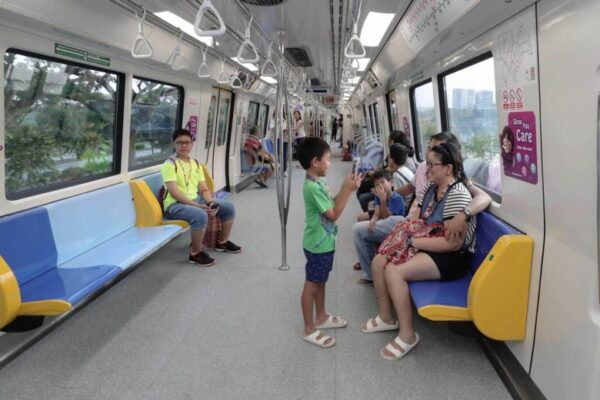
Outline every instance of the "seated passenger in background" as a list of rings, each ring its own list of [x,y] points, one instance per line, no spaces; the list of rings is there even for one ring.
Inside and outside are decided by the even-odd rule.
[[[400,144],[404,146],[408,149],[408,154],[407,159],[403,166],[405,166],[414,174],[416,171],[417,166],[413,158],[414,156],[414,148],[411,143],[409,139],[403,131],[397,130],[393,130],[390,134],[389,142],[388,142],[390,149],[393,144]]]
[[[414,174],[406,164],[410,150],[405,146],[401,144],[393,144],[390,148],[390,152],[388,166],[388,170],[392,172],[393,180],[393,186],[395,189],[400,188],[410,183],[414,179]],[[403,197],[406,208],[410,206],[413,195],[411,194]]]
[[[215,215],[221,220],[222,224],[221,236],[215,249],[223,252],[237,253],[241,252],[241,247],[228,240],[234,222],[235,212],[234,206],[226,201],[216,202],[206,184],[202,168],[198,162],[189,156],[192,152],[193,140],[191,133],[184,129],[178,129],[173,135],[176,155],[164,162],[161,171],[166,190],[166,194],[163,202],[165,217],[170,219],[187,221],[190,225],[192,241],[188,262],[206,266],[214,265],[215,260],[203,250],[203,241],[208,219],[208,214]]]
[[[404,209],[405,211],[404,201],[400,195],[392,190],[391,175],[389,171],[379,170],[374,173],[372,178],[374,183],[375,205],[374,211],[372,215],[365,213],[359,215],[359,222],[355,223],[353,227],[354,244],[360,261],[358,263],[361,267],[364,277],[358,280],[358,284],[368,284],[372,283],[372,278],[370,264],[374,254],[374,243],[364,240],[364,236],[356,233],[366,231],[371,234],[375,234],[376,230],[382,230],[381,224],[385,225],[384,231],[389,233],[397,222],[403,219]],[[383,220],[390,220],[385,224]]]
[[[371,180],[372,179],[374,187],[371,192],[374,194],[374,207],[372,211],[359,213],[357,220],[360,221],[370,221],[370,225],[374,226],[375,222],[380,219],[384,219],[392,215],[403,215],[405,207],[402,196],[392,190],[392,176],[390,172],[385,170],[378,170],[373,173]]]
[[[396,360],[407,354],[419,341],[419,335],[413,330],[411,300],[408,283],[412,281],[429,280],[451,280],[460,278],[468,271],[470,257],[474,250],[476,219],[469,217],[468,229],[464,239],[459,241],[453,241],[441,236],[444,222],[460,213],[465,213],[471,201],[471,196],[465,184],[468,180],[464,172],[461,155],[457,147],[449,143],[443,143],[432,147],[427,156],[427,171],[429,182],[424,191],[423,199],[418,206],[420,219],[429,227],[436,227],[437,235],[427,237],[397,236],[395,230],[380,248],[372,263],[373,277],[379,309],[377,317],[369,320],[361,327],[362,332],[367,333],[399,329],[398,336],[381,350],[381,356],[386,359]],[[401,237],[403,249],[412,249],[416,253],[411,259],[399,254],[395,247],[396,243],[387,243],[391,238],[395,239]]]
[[[250,129],[250,130],[245,142],[245,149],[253,155],[255,155],[258,161],[263,163],[266,168],[260,173],[260,177],[255,182],[262,187],[267,187],[267,182],[270,176],[272,176],[274,172],[274,157],[267,151],[263,149],[259,136],[259,129],[255,126]],[[250,163],[255,164],[256,160],[252,159]]]

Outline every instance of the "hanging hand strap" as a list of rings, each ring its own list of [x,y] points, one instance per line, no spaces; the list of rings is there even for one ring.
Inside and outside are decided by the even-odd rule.
[[[203,78],[207,78],[211,77],[212,72],[207,62],[206,56],[208,48],[207,44],[205,48],[203,51],[203,59],[197,73],[198,77]]]
[[[225,71],[225,59],[222,59],[221,62],[221,69],[217,78],[217,82],[221,84],[228,84],[230,83],[230,79],[226,72]]]
[[[148,40],[145,36],[143,30],[143,26],[146,16],[146,10],[144,10],[141,20],[136,13],[136,18],[138,21],[138,32],[131,49],[131,53],[132,57],[137,58],[148,58],[152,57],[153,53],[153,49]]]
[[[238,62],[243,63],[259,63],[260,59],[256,46],[252,43],[251,38],[251,27],[253,19],[251,15],[250,21],[245,31],[245,39],[242,43],[238,51],[237,56]],[[253,58],[243,58],[244,48],[248,48],[248,51],[253,54]]]
[[[263,65],[261,69],[261,75],[269,77],[277,77],[278,74],[277,69],[271,58],[271,53],[272,41],[269,45],[267,53],[267,59]]]
[[[221,36],[225,34],[226,28],[223,20],[219,13],[214,6],[210,0],[204,0],[203,4],[200,7],[196,15],[194,25],[194,31],[200,36]],[[220,26],[216,29],[210,30],[202,30],[200,26],[202,19],[204,15],[207,11],[211,11],[216,17]]]

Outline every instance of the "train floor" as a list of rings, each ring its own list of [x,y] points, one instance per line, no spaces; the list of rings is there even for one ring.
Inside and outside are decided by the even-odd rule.
[[[0,398],[8,400],[40,399],[141,399],[379,399],[509,399],[510,395],[474,338],[451,333],[446,324],[427,321],[415,315],[415,325],[422,342],[401,361],[386,361],[379,354],[380,349],[395,336],[393,332],[362,334],[358,326],[378,312],[373,287],[356,285],[360,274],[351,268],[356,259],[350,230],[360,206],[353,196],[339,223],[339,234],[334,268],[327,286],[327,310],[348,320],[349,326],[334,332],[337,345],[330,349],[320,349],[301,340],[302,324],[299,300],[304,281],[304,256],[302,250],[303,211],[302,188],[304,173],[294,162],[292,196],[288,227],[288,259],[292,269],[286,272],[278,271],[281,259],[280,229],[274,183],[267,189],[249,188],[231,198],[238,211],[232,239],[244,247],[242,254],[211,253],[218,260],[216,266],[205,268],[186,263],[189,233],[184,234],[144,261],[142,265],[0,370]],[[336,192],[351,165],[336,158],[332,163],[328,179],[332,192]]]

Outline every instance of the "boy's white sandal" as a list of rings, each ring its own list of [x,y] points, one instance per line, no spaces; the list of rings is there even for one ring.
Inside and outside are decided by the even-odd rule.
[[[310,343],[322,348],[328,348],[333,347],[336,343],[335,339],[331,337],[326,335],[322,335],[320,339],[317,339],[321,333],[319,330],[314,330],[316,331],[308,335],[303,335],[301,336],[303,340]],[[330,338],[331,340],[327,345],[326,343]]]
[[[366,329],[361,329],[361,332],[366,333],[372,333],[392,330],[399,329],[399,324],[397,320],[394,324],[389,324],[385,322],[381,319],[378,314],[375,318],[375,325],[372,318],[368,320],[366,325]]]
[[[397,360],[403,357],[418,344],[419,340],[419,335],[415,332],[415,342],[411,344],[408,344],[403,341],[397,335],[394,339],[394,342],[403,350],[401,351],[392,345],[390,341],[380,352],[381,356],[387,360]],[[390,356],[385,354],[384,350],[386,350],[394,356]]]
[[[331,329],[342,328],[347,326],[347,321],[346,321],[339,317],[328,314],[328,318],[327,319],[323,324],[316,326],[315,327],[315,328],[320,329]]]

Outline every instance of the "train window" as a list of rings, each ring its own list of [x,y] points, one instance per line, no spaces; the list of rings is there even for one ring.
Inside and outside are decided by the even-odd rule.
[[[213,94],[211,96],[211,101],[209,106],[207,124],[207,131],[205,143],[205,148],[208,149],[211,147],[213,138],[213,125],[216,111],[218,91],[213,90]]]
[[[217,146],[221,146],[225,144],[226,139],[228,130],[229,119],[230,113],[229,111],[230,107],[230,98],[224,96],[220,96],[220,101],[218,119],[218,125],[217,142]]]
[[[120,138],[123,97],[123,74],[17,50],[9,49],[4,56],[4,85],[5,141],[6,155],[4,180],[7,199],[17,199],[89,181],[118,173],[120,168]]]
[[[370,136],[375,136],[375,128],[373,110],[373,106],[372,103],[369,107],[369,112],[370,130]]]
[[[373,111],[375,123],[375,133],[378,139],[381,135],[381,125],[380,120],[379,105],[377,102],[373,104]]]
[[[395,90],[392,90],[387,94],[389,123],[390,130],[399,130],[399,125],[398,112],[396,102]]]
[[[183,88],[178,86],[134,76],[132,83],[132,106],[131,117],[129,170],[133,170],[159,164],[172,154],[172,135],[175,129],[181,126],[183,98]]]
[[[417,145],[417,156],[420,161],[425,160],[425,148],[429,137],[437,132],[433,86],[432,81],[428,80],[411,87],[410,92],[410,99],[415,142]]]
[[[459,138],[463,147],[464,164],[467,175],[475,182],[493,192],[496,201],[500,201],[501,187],[497,113],[495,101],[495,80],[493,59],[490,52],[439,76],[442,106],[442,120],[444,128],[456,134]]]
[[[264,104],[260,107],[260,111],[257,125],[258,125],[260,129],[264,136],[266,136],[267,132],[267,123],[269,110],[269,106]]]
[[[248,131],[253,127],[257,125],[259,110],[259,104],[255,102],[249,102],[249,105],[247,117],[247,125]],[[249,132],[244,132],[247,133]]]

